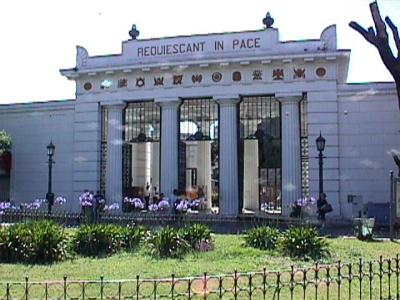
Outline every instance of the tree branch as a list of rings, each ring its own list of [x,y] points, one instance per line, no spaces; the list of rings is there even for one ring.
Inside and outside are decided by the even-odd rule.
[[[386,17],[385,20],[388,25],[390,28],[392,32],[395,43],[398,53],[397,57],[399,60],[400,56],[400,39],[397,27],[395,26],[389,17]]]
[[[398,98],[399,110],[400,108],[400,37],[397,28],[393,23],[389,17],[386,17],[385,20],[392,32],[397,50],[397,59],[394,55],[392,50],[389,45],[388,34],[386,30],[386,25],[381,16],[379,10],[378,5],[376,1],[370,3],[370,9],[371,13],[375,26],[375,31],[373,27],[369,27],[368,30],[365,29],[357,23],[352,21],[348,25],[355,30],[360,34],[370,43],[376,47],[383,62],[386,67],[393,77],[396,84],[396,89]]]
[[[371,13],[375,26],[376,30],[376,34],[377,38],[381,39],[388,40],[388,35],[386,30],[386,26],[383,20],[382,19],[380,14],[378,5],[376,1],[370,3],[370,9]]]
[[[376,46],[377,46],[377,40],[374,31],[369,29],[368,31],[366,30],[360,25],[356,22],[352,21],[348,25],[359,33],[370,43]]]

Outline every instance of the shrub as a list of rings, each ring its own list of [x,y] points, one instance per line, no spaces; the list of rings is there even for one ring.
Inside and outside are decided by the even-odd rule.
[[[264,250],[272,250],[276,248],[279,236],[279,232],[277,229],[265,226],[257,227],[250,230],[246,232],[244,236],[244,240],[246,245],[247,246]]]
[[[123,248],[122,238],[123,234],[123,228],[119,226],[111,225],[107,224],[98,224],[94,225],[86,225],[82,226],[76,231],[71,240],[71,244],[72,248],[75,252],[84,256],[102,256],[111,254]]]
[[[67,257],[67,237],[62,227],[50,221],[40,221],[23,224],[18,224],[8,227],[0,229],[0,261],[8,262],[41,263],[50,263],[63,260]]]
[[[149,233],[146,239],[146,244],[147,248],[152,256],[164,258],[169,257],[175,258],[180,257],[187,253],[190,249],[190,245],[184,240],[179,232],[169,227],[153,232]]]
[[[189,244],[191,248],[196,250],[200,250],[202,243],[208,244],[211,245],[213,244],[211,233],[211,231],[208,226],[207,226],[203,224],[196,224],[186,227],[180,229],[179,232],[182,238]]]
[[[120,236],[123,249],[127,250],[128,251],[135,250],[145,238],[147,233],[147,229],[145,227],[141,226],[129,226],[125,227],[122,227],[121,230],[121,236]]]
[[[328,243],[321,237],[320,237],[318,232],[315,228],[307,227],[292,227],[287,230],[284,234],[280,244],[282,249],[285,254],[291,257],[299,258],[304,259],[316,259],[324,257],[329,255]]]

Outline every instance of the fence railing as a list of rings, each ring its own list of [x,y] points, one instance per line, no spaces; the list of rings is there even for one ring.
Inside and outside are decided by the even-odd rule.
[[[112,223],[125,225],[133,222],[146,224],[154,222],[158,224],[163,222],[178,225],[181,223],[200,222],[212,224],[220,223],[223,224],[230,223],[253,225],[259,225],[300,224],[309,223],[315,225],[319,224],[316,219],[305,219],[293,218],[282,216],[273,216],[265,214],[255,215],[248,215],[244,214],[237,217],[223,216],[216,214],[204,213],[179,215],[168,213],[138,212],[132,213],[103,213],[95,217],[88,217],[80,213],[62,212],[55,212],[50,215],[42,211],[7,211],[0,216],[0,222],[13,223],[19,223],[37,220],[50,219],[58,223],[66,225],[75,226],[85,223]],[[338,226],[341,222],[336,222]]]
[[[202,276],[180,278],[173,275],[169,278],[163,279],[143,279],[138,276],[129,280],[106,280],[103,276],[98,280],[72,280],[65,277],[59,281],[33,282],[28,277],[22,282],[0,282],[0,300],[23,299],[62,299],[66,300],[81,299],[99,300],[108,299],[238,299],[361,299],[400,299],[399,290],[399,254],[394,258],[365,261],[361,259],[357,262],[349,263],[338,262],[330,265],[322,265],[316,264],[312,267],[301,269],[292,268],[285,272],[275,272],[264,269],[259,272],[240,273],[236,271],[230,274],[216,275],[210,275],[206,273]]]

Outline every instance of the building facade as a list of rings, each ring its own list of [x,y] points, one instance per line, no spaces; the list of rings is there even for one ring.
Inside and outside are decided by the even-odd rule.
[[[350,51],[337,48],[336,26],[328,26],[317,40],[279,41],[279,31],[269,24],[263,30],[140,40],[134,27],[130,33],[131,39],[123,42],[121,54],[91,57],[83,47],[77,47],[76,67],[59,71],[62,75],[76,82],[76,100],[0,106],[0,127],[11,134],[13,142],[13,156],[10,183],[10,198],[17,203],[44,197],[47,185],[46,146],[51,138],[56,146],[53,191],[68,198],[68,209],[75,211],[80,210],[78,199],[83,190],[102,191],[108,203],[121,203],[124,196],[171,195],[175,189],[207,198],[207,209],[225,216],[257,212],[262,208],[269,213],[289,215],[293,202],[303,196],[318,196],[318,162],[315,141],[321,132],[326,140],[324,164],[324,189],[333,207],[332,217],[352,218],[352,195],[365,202],[389,202],[389,170],[395,168],[390,154],[400,150],[400,117],[394,83],[346,84]]]

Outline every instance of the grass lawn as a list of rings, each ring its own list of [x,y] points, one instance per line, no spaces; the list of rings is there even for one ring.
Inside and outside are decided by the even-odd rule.
[[[298,267],[311,266],[313,262],[296,261],[286,257],[282,257],[277,253],[263,251],[242,246],[242,237],[235,235],[216,235],[215,242],[215,250],[211,252],[190,254],[181,259],[155,259],[147,255],[144,248],[134,253],[120,253],[107,258],[96,259],[84,258],[79,257],[60,263],[48,265],[0,264],[0,281],[23,281],[26,276],[32,281],[49,280],[61,280],[65,274],[70,279],[98,279],[102,275],[107,279],[134,279],[138,274],[143,278],[157,278],[170,277],[173,272],[178,277],[201,275],[206,271],[210,274],[232,273],[235,268],[240,272],[255,271],[260,271],[265,267],[271,271],[275,270],[288,271],[293,264]],[[362,256],[364,260],[379,259],[380,254],[384,257],[393,257],[400,252],[400,244],[388,241],[364,242],[349,238],[328,239],[332,256],[322,263],[328,263],[340,260],[344,262],[357,261]]]

